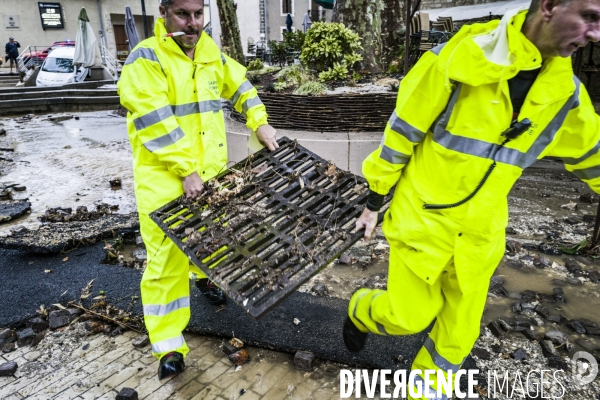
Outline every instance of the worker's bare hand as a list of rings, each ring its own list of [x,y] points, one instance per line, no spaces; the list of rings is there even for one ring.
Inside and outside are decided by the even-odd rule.
[[[183,178],[182,182],[184,191],[187,197],[194,199],[201,195],[204,189],[203,182],[201,178],[196,171],[195,172]]]
[[[259,127],[256,131],[256,136],[259,142],[265,146],[272,152],[280,147],[276,141],[276,130],[272,126],[267,124],[268,125],[263,125]]]
[[[365,208],[363,212],[359,218],[356,222],[356,229],[357,231],[363,228],[365,229],[364,238],[367,242],[370,239],[377,224],[378,212],[369,210],[370,209]]]

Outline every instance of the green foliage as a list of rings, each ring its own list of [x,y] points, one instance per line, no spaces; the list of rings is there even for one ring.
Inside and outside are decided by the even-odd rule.
[[[283,79],[287,82],[293,86],[297,86],[301,85],[305,82],[311,80],[313,77],[311,73],[300,64],[292,64],[291,66],[285,67],[280,70],[276,75],[277,78]]]
[[[254,85],[260,82],[261,80],[261,78],[259,74],[248,74],[247,77],[248,81]]]
[[[284,32],[283,35],[284,39],[284,43],[286,43],[287,48],[289,52],[297,53],[299,55],[302,50],[303,45],[305,41],[306,34],[301,31],[295,31],[293,32]]]
[[[402,73],[404,68],[404,46],[400,46],[400,47],[399,51],[391,55],[392,59],[392,60],[389,64],[387,69],[387,73],[391,74],[395,74]]]
[[[287,82],[281,80],[277,82],[275,82],[273,83],[273,87],[274,91],[278,92],[284,89],[288,86]]]
[[[335,23],[317,22],[312,25],[311,29],[307,31],[300,59],[305,66],[315,69],[319,72],[319,79],[324,80],[342,80],[347,79],[355,64],[363,59],[359,52],[362,48],[360,42],[361,38],[355,33],[340,23]]]
[[[264,68],[264,66],[263,62],[259,59],[254,59],[248,63],[247,68],[248,71],[253,71],[260,70]]]
[[[283,68],[287,60],[287,48],[285,42],[273,41],[269,41],[268,44],[270,51],[271,62],[278,65]]]
[[[292,63],[294,59],[298,57],[300,53],[305,40],[305,34],[301,31],[297,31],[293,32],[283,32],[284,41],[269,41],[269,46],[271,54],[271,62],[282,67],[288,63]]]
[[[303,95],[318,95],[322,94],[328,90],[328,87],[324,84],[320,82],[311,80],[305,82],[296,89],[292,94]]]

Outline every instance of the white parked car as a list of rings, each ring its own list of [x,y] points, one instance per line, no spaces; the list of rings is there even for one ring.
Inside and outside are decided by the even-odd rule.
[[[58,86],[83,81],[89,73],[89,68],[77,67],[73,65],[73,60],[75,51],[75,47],[58,47],[50,52],[44,61],[41,67],[36,80],[36,86]]]

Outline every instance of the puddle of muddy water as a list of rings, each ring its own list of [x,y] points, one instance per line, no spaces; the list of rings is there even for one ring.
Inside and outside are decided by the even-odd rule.
[[[48,207],[69,207],[74,208],[84,205],[93,210],[96,204],[101,202],[119,206],[119,213],[128,213],[136,211],[133,182],[131,150],[127,134],[125,118],[117,116],[111,111],[94,112],[66,114],[53,114],[52,117],[71,115],[75,117],[58,122],[54,122],[48,119],[49,115],[35,115],[31,120],[23,121],[19,118],[5,118],[1,121],[7,131],[3,146],[9,145],[15,149],[14,156],[17,161],[7,175],[0,177],[0,185],[14,183],[25,185],[27,189],[23,192],[15,193],[15,198],[27,198],[32,204],[30,216],[0,226],[0,235],[7,234],[11,226],[19,224],[34,228],[39,224],[38,217],[43,214]],[[109,179],[120,178],[122,182],[121,188],[116,190],[110,186]]]

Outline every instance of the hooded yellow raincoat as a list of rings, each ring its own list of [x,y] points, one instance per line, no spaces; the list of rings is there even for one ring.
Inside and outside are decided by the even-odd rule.
[[[383,334],[411,334],[424,329],[437,317],[434,329],[414,361],[413,369],[439,369],[456,372],[470,351],[479,334],[479,326],[490,278],[504,253],[506,228],[508,220],[507,195],[524,169],[547,155],[564,159],[566,168],[588,184],[596,193],[600,192],[600,124],[586,90],[573,73],[570,58],[555,57],[543,60],[538,50],[521,32],[526,11],[507,13],[503,20],[465,26],[448,42],[426,53],[401,83],[395,110],[386,127],[381,145],[363,162],[363,173],[373,191],[385,195],[396,185],[394,197],[384,219],[383,230],[391,246],[388,291],[361,290],[354,295],[349,305],[349,314],[360,330]],[[507,81],[520,71],[541,68],[541,72],[529,92],[518,117],[519,122],[527,117],[533,124],[527,132],[502,146],[504,139],[501,135],[511,124],[513,113]],[[438,210],[423,209],[424,204],[451,204],[463,199],[473,192],[494,160],[497,165],[479,192],[470,200],[458,207]]]
[[[253,130],[267,123],[267,114],[255,88],[245,78],[246,68],[222,53],[212,39],[204,32],[197,43],[193,60],[186,55],[172,38],[163,37],[166,32],[163,19],[158,19],[155,26],[155,36],[139,43],[126,60],[118,87],[122,105],[128,110],[127,121],[128,132],[132,147],[136,199],[140,216],[141,232],[148,252],[148,263],[141,284],[141,290],[146,325],[148,329],[154,355],[159,357],[171,351],[177,351],[185,355],[188,349],[181,333],[189,321],[189,303],[188,259],[147,215],[153,211],[183,194],[182,178],[197,172],[204,182],[227,168],[227,145],[221,98],[229,99],[237,110],[247,117],[247,127]],[[196,266],[190,266],[192,277],[204,276]]]

